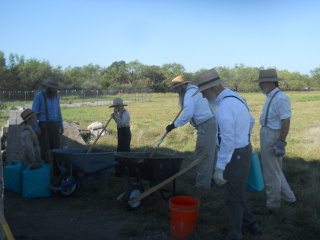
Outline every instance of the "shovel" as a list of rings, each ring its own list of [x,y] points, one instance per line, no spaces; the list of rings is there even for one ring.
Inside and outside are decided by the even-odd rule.
[[[195,160],[175,174],[168,178],[162,182],[161,182],[155,186],[145,191],[140,195],[132,199],[127,203],[130,205],[132,205],[138,201],[139,201],[149,195],[162,187],[178,177],[179,176],[196,166],[204,159],[208,156],[206,155]]]
[[[96,143],[98,139],[99,139],[102,134],[103,130],[104,132],[106,128],[110,121],[111,121],[112,117],[110,117],[110,118],[104,127],[100,132],[98,136],[95,140],[93,144],[87,152],[88,153],[90,153],[92,149]]]
[[[159,141],[154,149],[151,153],[149,157],[150,158],[154,155],[160,145],[167,134],[168,132],[166,131],[163,135],[161,139]],[[172,123],[174,123],[181,113],[183,109],[181,109],[175,118]]]

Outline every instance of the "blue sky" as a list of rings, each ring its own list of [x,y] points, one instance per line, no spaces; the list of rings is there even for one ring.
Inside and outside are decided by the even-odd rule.
[[[143,64],[160,66],[167,63],[178,63],[183,65],[188,72],[194,72],[202,68],[208,69],[217,66],[233,67],[237,64],[242,63],[247,66],[258,67],[275,67],[281,70],[296,71],[302,74],[309,74],[311,70],[320,67],[320,0],[183,0],[60,0],[0,0],[0,51],[4,51],[6,59],[12,53],[22,55],[27,59],[34,58],[41,61],[47,61],[54,67],[60,65],[64,68],[70,66],[83,66],[91,63],[106,67],[117,61],[123,60],[127,62],[137,60]]]

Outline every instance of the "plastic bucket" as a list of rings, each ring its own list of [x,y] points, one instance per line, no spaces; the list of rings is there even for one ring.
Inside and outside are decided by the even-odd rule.
[[[22,175],[23,169],[24,171],[26,167],[24,163],[18,160],[12,160],[8,165],[4,167],[4,189],[14,192],[21,193],[22,191]]]
[[[246,191],[249,192],[259,192],[263,190],[264,188],[264,182],[262,173],[260,165],[259,158],[258,154],[255,152],[253,153],[252,154],[252,158],[251,165],[250,169],[247,183],[246,187]]]
[[[23,186],[22,197],[25,198],[31,198],[48,197],[51,195],[50,188],[49,190],[50,182],[50,164],[39,163],[37,164],[41,167],[36,169],[31,169],[32,165],[29,165],[23,172]]]
[[[170,207],[170,233],[172,238],[177,239],[186,239],[191,236],[191,235],[195,230],[197,222],[198,211],[199,205],[199,201],[195,198],[184,196],[177,196],[179,197],[174,197],[170,199],[169,203]]]

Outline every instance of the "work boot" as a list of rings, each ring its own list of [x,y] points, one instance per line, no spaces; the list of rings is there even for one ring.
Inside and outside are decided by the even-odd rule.
[[[242,226],[245,231],[255,235],[260,235],[262,234],[262,230],[260,226],[255,222],[254,222],[249,225],[244,225]]]

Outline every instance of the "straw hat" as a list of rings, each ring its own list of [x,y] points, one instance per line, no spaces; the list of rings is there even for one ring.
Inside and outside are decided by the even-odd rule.
[[[185,81],[184,76],[180,75],[178,76],[172,80],[172,89],[173,89],[178,86],[183,84],[190,83],[190,81]]]
[[[113,101],[113,106],[112,104],[109,108],[115,107],[116,106],[120,106],[118,105],[123,106],[129,106],[126,104],[124,104],[122,99],[120,98],[115,98]]]
[[[284,80],[283,78],[279,78],[277,77],[277,73],[275,69],[270,69],[266,70],[260,70],[259,75],[259,79],[258,79],[252,82],[275,82],[279,81]]]
[[[46,81],[48,82],[43,82],[42,84],[46,86],[60,90],[63,89],[59,84],[60,80],[59,78],[55,77],[51,77]]]
[[[196,77],[195,83],[198,85],[198,89],[193,95],[193,96],[200,92],[204,90],[220,84],[224,82],[228,81],[231,79],[221,80],[216,70],[214,68],[199,74]]]
[[[24,110],[20,115],[23,120],[21,123],[22,124],[32,117],[32,116],[36,115],[37,116],[42,112],[36,112],[36,113],[32,110],[29,108],[28,108]]]

